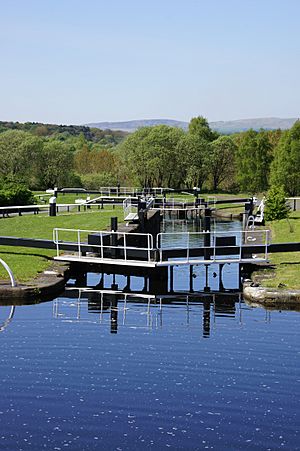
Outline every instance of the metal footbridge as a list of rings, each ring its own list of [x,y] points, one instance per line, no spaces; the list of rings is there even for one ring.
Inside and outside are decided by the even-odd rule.
[[[55,259],[60,261],[125,266],[155,267],[187,265],[238,263],[257,263],[268,262],[269,242],[269,230],[234,231],[229,237],[228,232],[175,232],[159,233],[155,240],[151,234],[119,232],[69,229],[55,228],[53,232],[53,242],[56,248],[56,254]]]

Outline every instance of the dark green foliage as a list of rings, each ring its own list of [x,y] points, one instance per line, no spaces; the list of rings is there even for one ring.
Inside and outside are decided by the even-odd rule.
[[[24,185],[11,183],[6,183],[1,187],[0,192],[0,206],[28,205],[34,203],[34,198],[32,192],[25,187]]]
[[[282,185],[287,193],[291,196],[298,196],[300,193],[300,121],[296,121],[291,129],[283,133],[277,147],[275,148],[274,159],[271,168],[271,179],[272,183]]]
[[[267,194],[266,202],[265,207],[264,213],[265,215],[265,219],[268,221],[278,220],[287,218],[289,215],[290,209],[286,202],[285,194],[283,186],[279,186],[273,185],[270,189]]]
[[[202,139],[206,141],[210,142],[218,138],[219,135],[218,132],[212,130],[209,126],[207,119],[202,116],[197,116],[199,117],[192,118],[189,124],[188,130],[189,134],[197,136]]]

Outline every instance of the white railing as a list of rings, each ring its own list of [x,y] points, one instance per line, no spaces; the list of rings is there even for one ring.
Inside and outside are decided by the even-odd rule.
[[[287,203],[293,211],[295,211],[299,210],[300,201],[300,197],[288,197],[290,198],[286,198]]]
[[[230,260],[240,262],[244,260],[268,261],[269,230],[245,231],[220,232],[216,231],[208,232],[175,232],[159,233],[157,236],[156,248],[157,247],[160,263],[166,261],[163,255],[163,251],[170,250],[182,250],[180,257],[170,258],[168,261],[169,265],[175,262],[179,264],[183,262],[187,263],[203,263],[205,260],[206,249],[208,255],[207,259],[211,262],[222,260]],[[251,253],[251,248],[258,245],[263,246],[263,252],[258,255]],[[223,243],[217,244],[219,238],[228,238],[229,236],[233,238],[232,243],[224,244]],[[201,249],[200,256],[191,256],[191,249]],[[224,249],[229,248],[228,255],[219,254],[218,249]],[[245,258],[243,248],[248,247],[250,256]],[[234,251],[230,254],[230,250]]]
[[[146,256],[145,261],[152,262],[153,244],[153,237],[151,234],[141,233],[134,233],[114,231],[85,230],[58,228],[53,228],[53,240],[56,246],[57,257],[59,257],[62,250],[60,245],[70,246],[70,250],[74,253],[74,245],[76,256],[80,259],[85,259],[85,246],[91,246],[93,249],[98,250],[99,256],[98,258],[104,259],[113,257],[106,257],[105,254],[106,250],[114,249],[120,251],[119,254],[117,259],[126,261],[129,260],[134,260],[134,258],[130,258],[130,251],[144,252]],[[99,239],[99,244],[88,244],[87,237],[92,234],[96,234]],[[136,246],[128,245],[128,241],[131,241],[134,236],[137,240],[141,240],[145,245],[140,247]],[[62,240],[62,235],[67,235],[67,240]],[[109,236],[113,239],[109,239],[109,243],[106,242]]]
[[[138,211],[137,198],[127,197],[123,202],[123,208],[124,216],[124,220],[133,219],[133,217],[137,217]],[[136,200],[136,202],[134,205],[131,201]]]

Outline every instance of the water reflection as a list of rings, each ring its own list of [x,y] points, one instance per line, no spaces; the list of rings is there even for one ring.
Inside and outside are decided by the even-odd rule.
[[[0,324],[0,332],[3,332],[8,326],[13,318],[15,311],[15,307],[14,305],[10,306],[10,307],[8,315],[6,319],[1,321]]]
[[[151,329],[156,329],[169,326],[169,319],[173,317],[170,313],[170,308],[180,307],[180,311],[185,310],[185,314],[182,318],[182,325],[189,327],[196,327],[200,330],[204,338],[209,338],[211,334],[211,329],[217,327],[218,318],[236,319],[242,325],[243,310],[247,307],[242,303],[240,294],[215,294],[202,296],[193,294],[156,296],[147,294],[133,293],[128,294],[113,290],[77,289],[69,288],[62,297],[56,299],[53,303],[53,317],[67,322],[74,321],[92,322],[107,325],[112,333],[116,334],[120,326],[135,327],[141,327]]]

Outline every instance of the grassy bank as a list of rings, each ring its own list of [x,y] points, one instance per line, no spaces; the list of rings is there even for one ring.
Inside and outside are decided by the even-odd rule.
[[[259,276],[262,277],[262,284],[265,286],[275,288],[281,288],[300,289],[300,252],[293,252],[291,253],[276,253],[270,254],[270,262],[275,265],[275,270],[270,269],[259,272]],[[266,228],[271,229],[272,242],[300,242],[300,211],[292,213],[289,221],[285,220],[275,221],[266,224]]]
[[[22,237],[47,239],[51,240],[53,228],[57,227],[62,228],[68,228],[98,230],[105,230],[110,224],[110,216],[118,216],[120,223],[123,219],[123,211],[119,206],[114,210],[96,210],[84,213],[78,213],[64,214],[54,217],[49,217],[44,214],[36,215],[25,215],[21,217],[17,216],[9,218],[0,218],[0,235]],[[42,249],[34,249],[22,247],[0,246],[0,257],[9,265],[18,281],[21,282],[27,281],[36,276],[37,273],[46,269],[51,263],[51,258],[55,253],[54,251]],[[0,279],[9,279],[1,264],[0,269]]]

